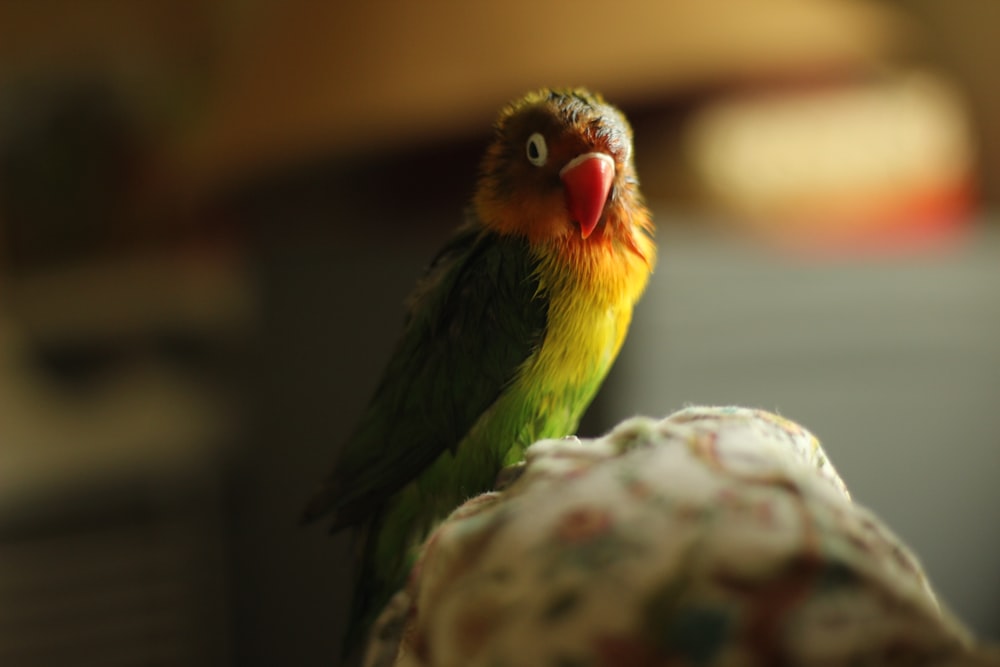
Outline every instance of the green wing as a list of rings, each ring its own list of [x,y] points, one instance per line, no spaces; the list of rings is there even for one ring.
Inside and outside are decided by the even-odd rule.
[[[519,367],[541,343],[546,325],[548,302],[540,292],[534,264],[526,240],[492,234],[473,224],[463,227],[433,261],[412,296],[406,324],[381,381],[356,430],[346,446],[336,469],[321,487],[305,512],[306,520],[332,512],[334,530],[363,521],[389,497],[419,475],[445,450],[454,450],[474,423],[513,379]]]

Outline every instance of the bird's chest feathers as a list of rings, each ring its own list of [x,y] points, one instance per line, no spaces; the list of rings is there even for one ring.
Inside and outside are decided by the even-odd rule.
[[[643,259],[628,252],[619,253],[608,251],[593,254],[573,263],[554,266],[555,262],[541,264],[540,286],[549,299],[548,324],[544,341],[533,369],[546,384],[580,386],[599,382],[609,369],[623,342],[630,323],[633,307],[646,284],[649,270]]]

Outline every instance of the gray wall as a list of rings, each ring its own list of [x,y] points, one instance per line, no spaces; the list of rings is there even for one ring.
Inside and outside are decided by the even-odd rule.
[[[686,404],[742,404],[776,411],[815,432],[857,501],[871,508],[918,553],[943,600],[981,636],[1000,640],[1000,235],[993,225],[964,240],[937,250],[893,257],[804,259],[703,234],[674,232],[660,221],[661,262],[637,314],[624,350],[600,397],[601,420],[613,422],[630,414],[664,415]]]

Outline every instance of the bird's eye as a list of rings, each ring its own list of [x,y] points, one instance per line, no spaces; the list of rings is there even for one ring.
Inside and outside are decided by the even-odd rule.
[[[546,163],[548,154],[547,146],[544,136],[540,133],[534,133],[528,138],[526,146],[526,151],[529,162],[536,166],[542,166]]]

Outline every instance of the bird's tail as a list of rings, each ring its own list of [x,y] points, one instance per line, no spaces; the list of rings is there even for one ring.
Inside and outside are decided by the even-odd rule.
[[[392,539],[398,536],[384,533],[382,512],[380,512],[355,530],[355,551],[360,563],[360,571],[355,581],[349,618],[342,644],[342,658],[359,655],[368,643],[372,628],[377,618],[395,593],[404,587],[410,563],[404,539],[397,546]],[[392,554],[391,563],[384,562],[386,553]]]

